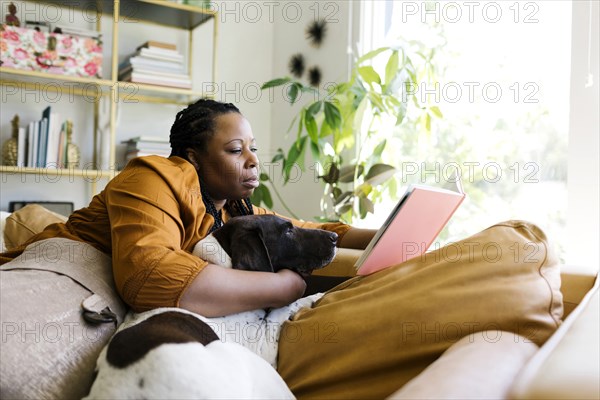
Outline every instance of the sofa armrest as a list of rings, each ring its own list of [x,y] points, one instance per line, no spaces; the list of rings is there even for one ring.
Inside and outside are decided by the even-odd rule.
[[[523,337],[511,332],[487,330],[489,331],[476,332],[461,339],[445,351],[442,356],[391,396],[387,400],[446,399],[501,399],[506,397],[519,371],[535,353],[539,349],[537,345]]]
[[[557,331],[531,360],[524,369],[515,383],[511,396],[520,399],[600,399],[600,345],[598,339],[600,335],[600,297],[597,281],[595,285]]]
[[[345,248],[339,248],[335,258],[332,262],[323,268],[313,272],[313,275],[324,276],[355,276],[356,272],[354,265],[364,250],[360,250]]]
[[[587,293],[594,287],[596,276],[590,269],[585,267],[572,265],[561,265],[561,292],[563,296],[564,312],[563,319],[566,319],[570,314],[581,302]]]

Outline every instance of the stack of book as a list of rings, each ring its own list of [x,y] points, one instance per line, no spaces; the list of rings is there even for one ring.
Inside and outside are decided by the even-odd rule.
[[[148,41],[137,48],[136,52],[125,60],[120,66],[119,71],[119,80],[123,81],[165,86],[187,89],[191,89],[192,85],[191,79],[184,64],[184,58],[182,54],[177,51],[176,46],[172,44],[154,41]]]
[[[67,131],[67,125],[66,121],[61,121],[59,113],[52,112],[50,105],[43,111],[41,120],[30,122],[27,128],[20,127],[18,133],[17,162],[17,166],[22,167],[45,168],[63,168],[69,166],[68,154],[67,149],[68,144]]]
[[[169,141],[161,137],[149,136],[138,136],[123,142],[127,145],[125,159],[126,164],[132,159],[138,157],[152,155],[156,155],[166,157],[170,156],[171,149]]]

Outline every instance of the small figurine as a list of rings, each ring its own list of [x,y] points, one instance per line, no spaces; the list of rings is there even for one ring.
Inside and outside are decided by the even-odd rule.
[[[12,136],[3,144],[2,149],[2,157],[3,161],[2,164],[8,166],[17,166],[18,148],[18,141],[19,121],[19,117],[17,113],[11,121],[12,127]]]
[[[67,158],[65,163],[67,168],[76,168],[79,166],[80,156],[80,151],[77,145],[72,142],[73,124],[72,120],[68,120],[65,122],[66,126],[67,148]]]
[[[20,21],[18,17],[16,16],[17,10],[16,6],[11,2],[8,7],[9,14],[6,14],[5,19],[5,21],[6,25],[11,26],[20,27]]]

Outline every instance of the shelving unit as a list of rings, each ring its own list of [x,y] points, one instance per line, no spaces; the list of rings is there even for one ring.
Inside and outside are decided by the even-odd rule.
[[[94,120],[93,154],[93,160],[80,160],[97,167],[92,169],[27,168],[10,166],[0,166],[0,174],[44,174],[49,173],[63,175],[70,177],[93,177],[110,179],[116,175],[119,171],[99,169],[97,158],[100,150],[97,145],[99,103],[100,98],[110,96],[114,101],[110,101],[109,120],[109,165],[116,165],[115,148],[117,125],[117,103],[126,100],[147,103],[186,105],[198,97],[205,96],[202,92],[191,90],[118,81],[120,30],[120,24],[131,22],[156,25],[188,31],[188,71],[192,72],[193,31],[200,26],[213,18],[211,80],[216,83],[216,68],[218,21],[216,12],[189,5],[179,4],[162,0],[76,0],[70,6],[74,10],[88,13],[92,10],[96,10],[96,30],[101,31],[102,15],[111,15],[111,33],[112,45],[108,52],[104,49],[103,54],[111,59],[109,78],[98,79],[52,74],[42,72],[19,70],[0,66],[0,86],[7,87],[12,85],[20,89],[35,90],[42,84],[47,84],[43,89],[52,92],[68,93],[77,96],[86,96],[93,87],[95,91]],[[63,8],[68,4],[63,0],[31,1],[46,6]],[[97,193],[96,186],[97,179],[91,179],[92,193]],[[68,82],[68,86],[63,85]]]

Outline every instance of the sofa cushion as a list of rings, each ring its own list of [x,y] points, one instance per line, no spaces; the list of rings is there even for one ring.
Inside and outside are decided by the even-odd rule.
[[[117,323],[123,320],[125,308],[114,287],[110,258],[86,243],[56,238],[33,243],[18,257],[0,267],[0,320],[2,328],[2,338],[0,356],[0,399],[35,399],[80,398],[87,394],[92,382],[96,360],[102,348],[115,331]],[[116,315],[116,321],[100,324],[91,324],[83,318],[83,307],[96,312],[107,308]]]
[[[510,221],[498,224],[470,237],[408,261],[367,276],[353,278],[328,292],[313,308],[301,311],[282,328],[279,345],[278,370],[296,396],[327,398],[385,398],[418,375],[454,343],[469,335],[480,335],[489,330],[513,332],[540,346],[558,328],[562,314],[559,266],[549,247],[544,233],[535,225],[521,221]]]
[[[65,222],[67,218],[59,214],[49,210],[37,204],[29,204],[10,214],[5,221],[4,233],[5,245],[7,250],[11,250],[24,243],[34,235],[42,231],[47,226],[54,223]]]

